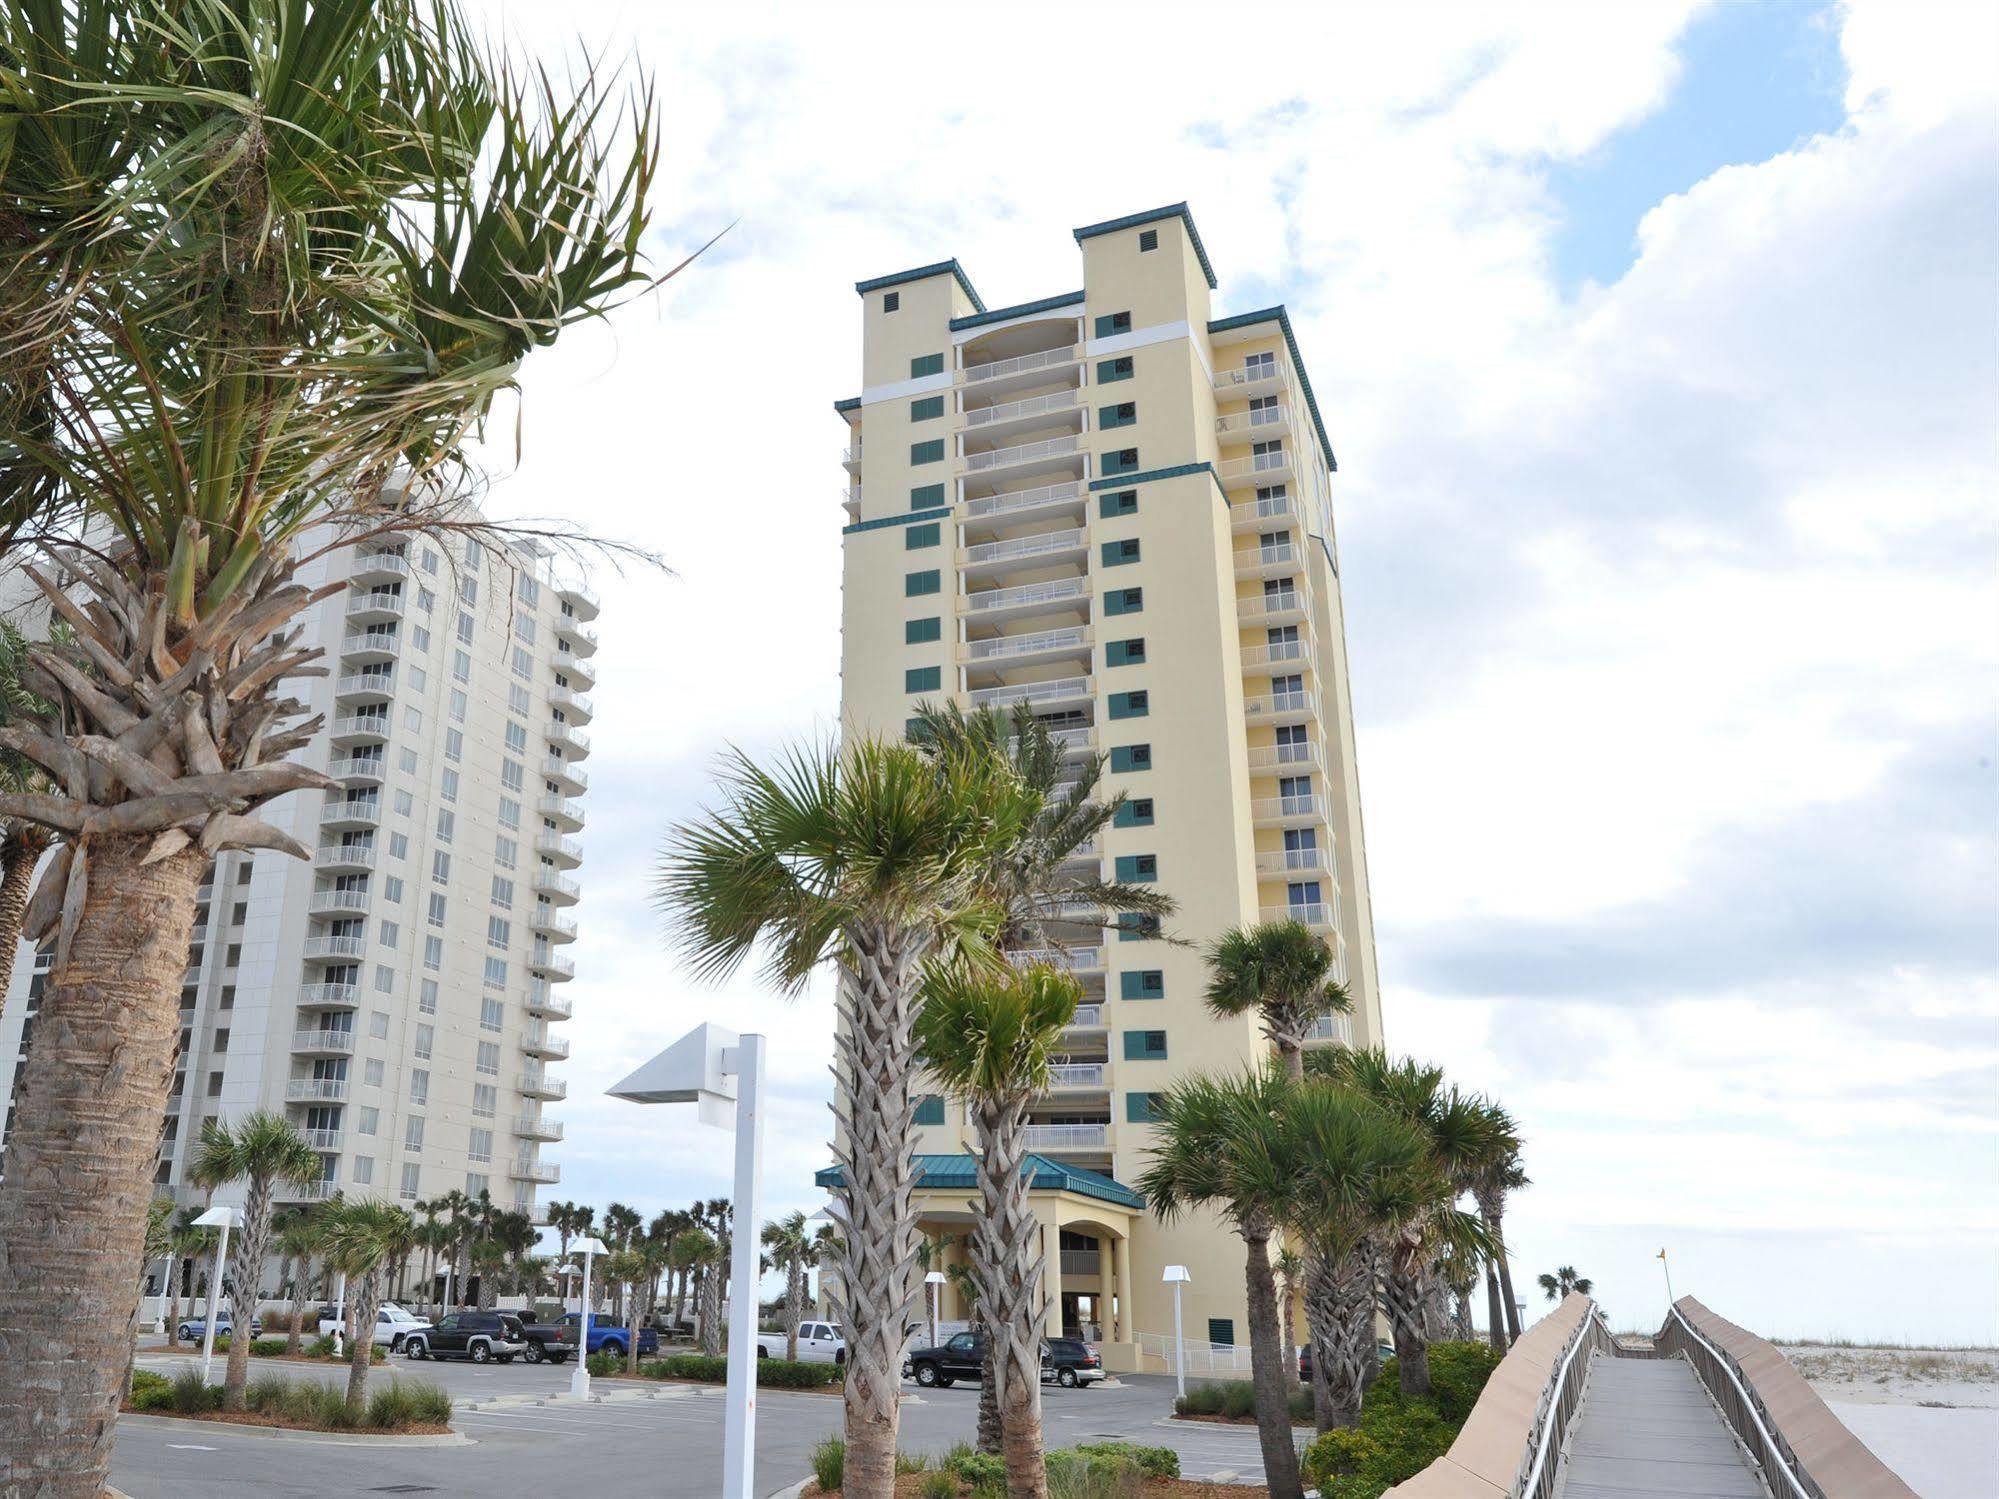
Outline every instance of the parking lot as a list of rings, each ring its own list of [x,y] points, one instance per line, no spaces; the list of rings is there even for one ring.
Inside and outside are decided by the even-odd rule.
[[[395,1491],[440,1495],[494,1495],[603,1486],[682,1499],[711,1499],[721,1487],[722,1400],[720,1387],[593,1381],[599,1400],[583,1405],[567,1399],[571,1369],[397,1360],[375,1370],[377,1380],[401,1373],[442,1383],[459,1405],[452,1424],[467,1440],[448,1446],[402,1446],[150,1417],[123,1417],[119,1423],[112,1482],[135,1499],[187,1499],[210,1495],[326,1496]],[[1169,1377],[1127,1376],[1116,1384],[1076,1390],[1044,1388],[1044,1417],[1050,1447],[1114,1438],[1174,1447],[1188,1476],[1262,1478],[1254,1428],[1167,1422],[1174,1388]],[[759,1492],[778,1494],[809,1474],[808,1453],[821,1436],[841,1430],[843,1406],[836,1395],[759,1391],[757,1472]],[[906,1383],[902,1418],[903,1450],[936,1453],[975,1435],[978,1391],[971,1385],[920,1392]],[[346,1368],[274,1363],[286,1375],[344,1380]],[[154,1352],[140,1354],[140,1366],[171,1374],[185,1358]]]

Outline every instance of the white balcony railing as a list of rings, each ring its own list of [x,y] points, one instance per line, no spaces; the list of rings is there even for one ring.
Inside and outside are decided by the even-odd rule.
[[[1068,1027],[1074,1029],[1093,1029],[1102,1028],[1105,1024],[1105,1007],[1100,1004],[1078,1004]]]
[[[1291,455],[1286,449],[1274,452],[1258,453],[1241,458],[1226,460],[1217,465],[1217,472],[1224,483],[1238,479],[1261,477],[1274,477],[1291,472]]]
[[[358,577],[380,575],[407,576],[409,569],[407,558],[399,553],[383,551],[357,553],[353,566],[353,574]]]
[[[518,1090],[529,1096],[551,1099],[561,1099],[566,1097],[567,1088],[566,1081],[535,1071],[521,1073],[517,1079]]]
[[[1261,408],[1216,418],[1215,429],[1218,436],[1235,439],[1251,436],[1273,435],[1288,426],[1288,414],[1282,405]]]
[[[1016,949],[1008,952],[1007,957],[1016,966],[1025,967],[1037,964],[1042,964],[1075,972],[1100,972],[1104,962],[1104,951],[1101,945],[1088,947]]]
[[[344,1129],[334,1128],[306,1128],[298,1131],[311,1148],[323,1151],[339,1151],[342,1147],[345,1133]]]
[[[1295,543],[1285,542],[1240,550],[1234,553],[1236,570],[1239,574],[1277,566],[1298,566],[1301,554]]]
[[[315,983],[302,985],[298,991],[298,1003],[301,1008],[352,1008],[358,1006],[360,999],[359,985],[339,983]]]
[[[380,822],[380,803],[378,799],[349,800],[326,802],[322,807],[319,820],[323,824],[345,823],[375,825]]]
[[[959,384],[972,384],[1075,362],[1078,353],[1073,345],[1004,359],[965,366],[957,372]]]
[[[570,1018],[573,1013],[573,1001],[567,997],[553,991],[545,981],[538,981],[530,985],[526,998],[526,1005],[531,1012],[559,1020]]]
[[[555,1184],[560,1182],[560,1167],[556,1165],[516,1159],[510,1168],[510,1174],[514,1179],[531,1181],[542,1184]]]
[[[567,942],[577,940],[578,926],[574,919],[560,914],[546,907],[537,906],[530,918],[532,930],[550,934],[554,940]]]
[[[1073,481],[967,499],[964,503],[961,512],[962,519],[969,521],[1006,515],[1076,500],[1083,494],[1081,486]]]
[[[1102,1062],[1054,1064],[1049,1068],[1049,1085],[1051,1090],[1064,1089],[1101,1089],[1105,1084],[1106,1064]]]
[[[1253,817],[1259,820],[1275,820],[1317,818],[1323,820],[1326,814],[1325,798],[1315,794],[1307,794],[1255,800],[1252,804]]]
[[[303,945],[303,956],[308,959],[359,958],[365,956],[367,948],[366,938],[357,936],[319,936],[307,938]]]
[[[288,1080],[286,1091],[286,1100],[294,1102],[335,1102],[344,1100],[347,1096],[348,1082],[345,1078],[305,1078]]]
[[[580,899],[580,882],[542,867],[536,870],[533,879],[533,888],[537,891],[566,898],[572,901]]]
[[[1092,634],[1087,626],[1074,626],[1057,629],[969,642],[965,651],[969,661],[986,661],[1090,646]]]
[[[1023,1127],[1025,1145],[1029,1150],[1038,1152],[1059,1151],[1100,1150],[1108,1146],[1108,1123],[1082,1123],[1078,1124],[1030,1124]]]
[[[309,1029],[294,1031],[290,1050],[297,1052],[352,1054],[355,1042],[354,1033],[350,1030]]]
[[[389,715],[385,712],[347,715],[338,718],[334,721],[331,732],[337,737],[364,735],[387,737],[391,727]]]
[[[338,780],[358,778],[382,779],[386,773],[386,761],[384,756],[378,755],[363,756],[341,756],[330,759],[327,770],[329,777]]]
[[[542,775],[552,779],[568,781],[580,791],[588,787],[588,774],[572,763],[555,756],[543,758],[539,768]]]
[[[366,912],[369,904],[369,892],[365,889],[345,889],[315,892],[310,899],[309,908],[312,914],[324,914]]]
[[[522,1137],[548,1141],[560,1141],[564,1138],[565,1128],[563,1122],[537,1116],[517,1116],[514,1121],[514,1133]]]
[[[1314,741],[1280,744],[1252,748],[1248,753],[1248,767],[1252,773],[1264,773],[1291,767],[1318,767],[1321,763],[1320,745]]]
[[[1068,677],[1033,683],[1009,684],[974,690],[967,696],[973,706],[997,703],[1027,702],[1032,703],[1065,700],[1088,697],[1091,691],[1091,679],[1087,677]]]
[[[980,544],[964,549],[960,555],[961,565],[969,566],[1046,556],[1086,549],[1087,535],[1080,527],[1056,531]]]
[[[1245,701],[1245,718],[1251,722],[1276,720],[1282,718],[1294,719],[1320,716],[1317,695],[1303,690],[1291,690],[1252,698]]]
[[[973,473],[1078,452],[1080,448],[1080,439],[1075,436],[1064,436],[964,455],[966,468]]]
[[[1040,605],[1052,606],[1068,601],[1088,598],[1091,590],[1089,581],[1086,577],[1066,578],[966,594],[964,600],[967,613],[976,613]]]
[[[377,851],[373,846],[361,844],[320,844],[317,849],[316,862],[320,867],[337,867],[374,868],[377,860]]]
[[[536,800],[536,810],[541,814],[561,819],[579,826],[584,820],[580,802],[558,795],[544,795]]]
[[[1214,386],[1218,391],[1230,394],[1243,395],[1265,386],[1273,387],[1280,382],[1288,367],[1284,361],[1263,361],[1215,371]]]
[[[340,1192],[339,1182],[329,1179],[322,1179],[303,1185],[290,1182],[280,1182],[273,1191],[277,1199],[290,1202],[313,1202],[328,1201]]]
[[[544,832],[536,837],[534,846],[538,852],[573,862],[580,862],[582,855],[581,844],[575,839]]]
[[[968,410],[965,414],[965,426],[971,429],[1054,412],[1065,412],[1077,408],[1080,391],[1069,389]]]
[[[1242,666],[1251,671],[1282,666],[1289,663],[1311,666],[1315,660],[1311,643],[1302,639],[1244,648],[1242,652]]]
[[[1259,874],[1281,876],[1303,873],[1324,873],[1329,871],[1330,863],[1327,850],[1317,847],[1272,851],[1256,855],[1256,867]]]
[[[1287,589],[1276,592],[1249,596],[1238,601],[1239,618],[1248,623],[1303,612],[1306,606],[1304,593],[1295,589]]]
[[[1310,927],[1331,927],[1337,925],[1334,907],[1329,903],[1305,903],[1301,902],[1262,907],[1260,915],[1263,922],[1296,921]]]
[[[1352,1017],[1346,1014],[1329,1014],[1320,1017],[1306,1036],[1309,1041],[1329,1041],[1348,1046],[1352,1045],[1353,1032]]]
[[[1294,499],[1288,495],[1258,496],[1251,500],[1243,502],[1232,508],[1231,514],[1234,521],[1273,521],[1285,519],[1295,519],[1299,514]]]
[[[393,590],[372,589],[350,594],[344,610],[345,615],[350,617],[374,613],[390,613],[400,615],[404,606],[404,598],[401,593]]]

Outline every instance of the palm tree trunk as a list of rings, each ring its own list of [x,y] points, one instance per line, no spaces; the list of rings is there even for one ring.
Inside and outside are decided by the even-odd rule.
[[[177,1005],[204,858],[192,848],[143,865],[151,837],[106,835],[89,844],[88,886],[65,958],[52,973],[40,1007],[34,1041],[18,1074],[14,1125],[0,1200],[0,1453],[6,1453],[8,1486],[44,1499],[98,1499],[105,1485],[129,1333],[139,1290],[128,1268],[140,1254],[179,1026]]]
[[[798,1331],[803,1315],[806,1285],[805,1267],[802,1258],[794,1255],[787,1267],[786,1359],[796,1363],[798,1354]]]
[[[836,1193],[843,1233],[834,1250],[840,1288],[831,1298],[847,1335],[848,1359],[844,1387],[846,1451],[844,1492],[848,1499],[893,1499],[902,1365],[908,1346],[906,1327],[919,1298],[911,1166],[913,1122],[910,1081],[916,1069],[911,1026],[917,974],[926,946],[915,934],[886,923],[858,923],[847,931],[847,954],[840,963],[838,996],[847,1022],[836,1030],[835,1155],[842,1174]]]
[[[35,867],[48,842],[46,834],[28,825],[14,825],[0,840],[0,996],[4,996],[11,982],[25,914],[32,890]]]
[[[366,1272],[359,1278],[358,1294],[350,1284],[350,1297],[353,1301],[355,1313],[349,1359],[350,1364],[346,1395],[348,1410],[358,1416],[365,1407],[367,1383],[372,1363],[372,1347],[383,1290],[384,1269],[379,1266]]]
[[[1499,1240],[1497,1262],[1505,1319],[1508,1332],[1508,1347],[1518,1341],[1522,1332],[1519,1311],[1511,1278],[1509,1258],[1505,1246],[1502,1229],[1503,1201],[1494,1208],[1490,1226]]]
[[[242,1410],[248,1369],[252,1325],[258,1305],[258,1283],[269,1240],[275,1183],[268,1176],[250,1176],[241,1231],[232,1247],[231,1273],[235,1288],[233,1333],[231,1337],[225,1373],[223,1408],[230,1411]]]
[[[710,1357],[721,1356],[722,1350],[721,1304],[722,1280],[711,1265],[703,1278],[701,1290],[700,1336],[702,1353]]]
[[[1507,1347],[1505,1319],[1501,1304],[1499,1283],[1494,1257],[1485,1257],[1483,1261],[1483,1277],[1486,1290],[1489,1344],[1495,1351],[1502,1351]],[[1481,1211],[1489,1230],[1494,1226],[1491,1216]]]
[[[1005,1451],[1005,1429],[1001,1407],[994,1343],[991,1327],[987,1327],[981,1357],[980,1390],[977,1412],[976,1447],[981,1452],[1001,1457]]]
[[[1432,1393],[1427,1344],[1422,1322],[1423,1284],[1420,1268],[1422,1250],[1420,1240],[1405,1232],[1384,1258],[1379,1289],[1383,1305],[1389,1317],[1398,1364],[1399,1387],[1403,1396],[1428,1396]]]
[[[1326,1398],[1324,1411],[1315,1408],[1319,1431],[1357,1426],[1364,1402],[1366,1366],[1372,1361],[1373,1281],[1369,1255],[1364,1246],[1341,1254],[1315,1254],[1308,1274],[1307,1293],[1316,1382],[1323,1370]]]
[[[639,1299],[635,1285],[629,1299],[629,1316],[627,1320],[627,1345],[626,1352],[627,1374],[636,1377],[638,1361],[638,1345]]]
[[[1299,1465],[1290,1425],[1288,1396],[1278,1368],[1278,1323],[1275,1292],[1268,1249],[1269,1231],[1266,1225],[1251,1223],[1243,1233],[1246,1248],[1245,1275],[1247,1310],[1258,1433],[1270,1499],[1303,1499]]]
[[[1294,1288],[1290,1275],[1280,1270],[1278,1276],[1282,1376],[1288,1402],[1297,1380],[1298,1356],[1295,1338]]]
[[[301,1257],[298,1263],[296,1280],[293,1285],[291,1326],[287,1336],[286,1354],[290,1357],[297,1357],[301,1351],[302,1327],[305,1316],[305,1302],[310,1280],[310,1257]]]

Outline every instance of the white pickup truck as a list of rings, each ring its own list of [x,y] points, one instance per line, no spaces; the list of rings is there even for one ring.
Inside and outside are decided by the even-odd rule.
[[[394,1352],[400,1352],[407,1337],[413,1332],[429,1330],[431,1324],[427,1319],[419,1318],[395,1303],[383,1303],[378,1312],[374,1343],[387,1347]],[[342,1326],[343,1308],[339,1303],[323,1305],[320,1309],[319,1331],[321,1336],[331,1336]]]
[[[843,1335],[838,1324],[808,1320],[799,1323],[797,1357],[800,1362],[844,1364],[846,1351]],[[773,1333],[759,1333],[757,1339],[757,1356],[784,1359],[787,1349],[787,1335],[780,1331]]]

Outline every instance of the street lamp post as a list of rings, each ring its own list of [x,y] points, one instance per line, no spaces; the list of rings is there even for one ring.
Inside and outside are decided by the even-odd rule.
[[[1167,1265],[1164,1270],[1162,1281],[1173,1286],[1174,1309],[1176,1395],[1184,1398],[1186,1392],[1185,1381],[1185,1344],[1182,1319],[1182,1287],[1191,1282],[1191,1276],[1184,1265]]]
[[[590,1326],[590,1267],[595,1255],[607,1252],[607,1246],[597,1237],[586,1236],[573,1241],[573,1247],[582,1257],[581,1292],[579,1304],[579,1321],[576,1366],[572,1374],[571,1396],[577,1399],[588,1399],[590,1392],[590,1378],[587,1367],[588,1337]]]
[[[758,1225],[760,1221],[759,1193],[764,1119],[763,1080],[766,1039],[758,1034],[740,1035],[706,1023],[693,1030],[609,1090],[611,1096],[639,1103],[694,1102],[700,1123],[735,1129],[734,1221],[725,1403],[723,1499],[753,1499]]]
[[[165,1313],[168,1292],[176,1266],[172,1250],[168,1250],[163,1259],[163,1274],[159,1286],[154,1331],[157,1336],[165,1333]]]
[[[346,1301],[346,1273],[343,1268],[337,1272],[334,1302],[334,1330],[332,1335],[334,1346],[333,1353],[336,1360],[345,1359],[345,1335],[349,1322],[349,1311]]]
[[[224,1267],[226,1263],[230,1231],[237,1223],[237,1210],[229,1205],[211,1208],[193,1221],[196,1227],[216,1227],[220,1229],[204,1327],[202,1373],[203,1384],[207,1383],[211,1373],[213,1350]],[[232,1318],[232,1337],[236,1335]]]
[[[932,1270],[925,1275],[925,1281],[929,1288],[930,1312],[930,1342],[932,1347],[937,1347],[939,1339],[939,1332],[941,1288],[947,1282],[947,1277],[942,1271]]]

